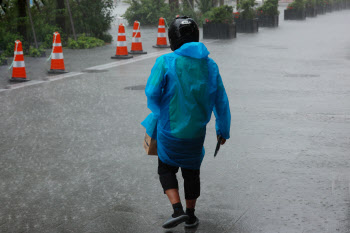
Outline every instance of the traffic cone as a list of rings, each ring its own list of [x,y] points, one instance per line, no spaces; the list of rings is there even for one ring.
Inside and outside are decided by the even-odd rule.
[[[117,42],[116,55],[110,58],[115,59],[129,59],[133,57],[134,56],[128,55],[126,38],[125,29],[123,24],[122,23],[119,25],[118,32],[118,37]]]
[[[10,80],[12,82],[20,82],[29,81],[26,76],[25,64],[24,61],[23,50],[21,41],[17,40],[15,41],[14,58],[12,66],[12,76]]]
[[[51,58],[51,66],[49,71],[47,72],[51,74],[56,73],[67,73],[67,71],[65,69],[63,53],[60,35],[58,32],[55,32],[53,38],[53,44]]]
[[[158,30],[157,43],[155,46],[152,47],[157,48],[171,48],[169,47],[171,46],[167,45],[166,32],[165,26],[165,22],[163,17],[162,16],[159,20]]]
[[[134,23],[132,38],[131,51],[130,50],[129,54],[147,54],[147,52],[143,51],[141,39],[140,24],[140,22],[136,21]]]

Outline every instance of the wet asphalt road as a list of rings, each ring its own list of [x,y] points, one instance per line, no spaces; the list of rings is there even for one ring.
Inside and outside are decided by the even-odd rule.
[[[208,124],[205,146],[207,152],[201,171],[202,189],[196,212],[201,221],[198,229],[186,230],[181,225],[170,231],[163,230],[160,225],[171,214],[171,207],[161,190],[157,175],[157,159],[145,155],[142,146],[144,130],[139,124],[149,112],[146,107],[146,100],[142,87],[146,81],[156,57],[94,73],[88,73],[56,81],[47,81],[40,84],[13,90],[0,91],[0,204],[0,232],[208,232],[212,233],[233,232],[293,233],[350,232],[350,165],[349,161],[350,139],[350,33],[347,28],[350,20],[350,11],[341,11],[300,22],[284,22],[280,16],[280,27],[275,29],[262,29],[256,34],[239,34],[237,39],[229,41],[205,41],[213,59],[218,63],[229,98],[232,116],[231,138],[221,149],[217,158],[213,158],[215,143],[214,120]],[[80,71],[89,67],[112,62],[109,58],[115,52],[114,44],[100,48],[76,52],[64,51],[67,67],[71,71]],[[150,53],[158,50],[150,48],[155,40],[144,36],[155,32],[146,28],[142,32],[145,50]],[[33,80],[41,80],[38,69],[33,69]],[[129,90],[138,85],[140,90]]]

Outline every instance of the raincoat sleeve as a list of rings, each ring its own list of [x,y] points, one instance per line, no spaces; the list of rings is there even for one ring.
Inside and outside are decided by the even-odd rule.
[[[155,65],[153,67],[150,75],[148,79],[145,91],[147,98],[147,105],[148,107],[152,112],[156,118],[158,118],[160,113],[160,105],[164,81],[165,71],[165,62],[163,57],[159,57],[156,61]]]
[[[217,72],[217,87],[216,98],[214,108],[214,114],[216,118],[216,131],[217,135],[221,135],[223,138],[228,139],[230,138],[230,131],[231,117],[228,98],[219,72]]]
[[[151,138],[156,138],[156,127],[160,112],[160,105],[163,86],[164,82],[165,70],[165,62],[163,56],[157,59],[155,64],[152,69],[151,74],[148,79],[145,91],[147,98],[147,104],[148,108],[152,111],[141,124],[145,127],[148,135],[152,135]]]

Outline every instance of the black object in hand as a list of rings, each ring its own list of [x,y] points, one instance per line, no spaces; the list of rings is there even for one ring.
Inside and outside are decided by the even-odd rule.
[[[218,139],[215,151],[214,156],[215,158],[220,148],[221,143],[222,139],[222,138],[219,134]]]

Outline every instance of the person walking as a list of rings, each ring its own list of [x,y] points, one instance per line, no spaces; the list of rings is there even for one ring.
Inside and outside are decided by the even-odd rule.
[[[175,52],[158,57],[147,82],[145,93],[148,101],[148,107],[152,112],[142,123],[147,129],[155,120],[157,121],[156,130],[158,161],[158,171],[160,182],[164,191],[173,207],[174,212],[168,220],[163,224],[163,228],[172,228],[185,221],[185,227],[195,227],[200,223],[195,214],[196,199],[200,196],[200,168],[205,153],[203,145],[206,133],[206,126],[210,119],[213,111],[216,118],[216,135],[222,137],[221,144],[223,145],[230,136],[230,127],[231,117],[229,103],[217,64],[212,59],[208,57],[209,53],[205,45],[199,41],[199,30],[195,21],[188,17],[182,16],[176,18],[169,27],[168,34],[171,49]],[[186,203],[186,213],[184,210],[180,200],[178,183],[176,175],[180,167],[184,181],[184,188]]]

